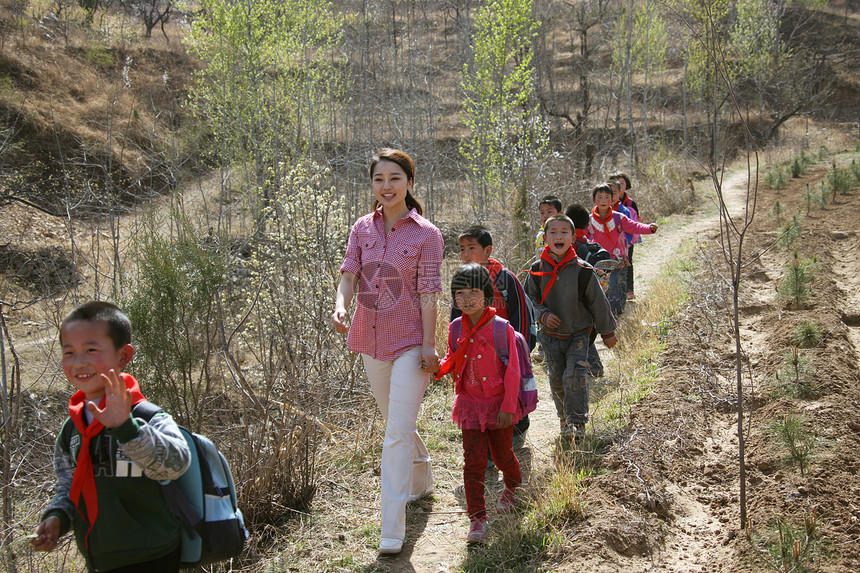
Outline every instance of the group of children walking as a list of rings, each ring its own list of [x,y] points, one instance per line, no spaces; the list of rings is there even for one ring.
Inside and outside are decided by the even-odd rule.
[[[563,214],[561,201],[555,196],[544,197],[538,205],[542,226],[536,240],[536,260],[528,270],[524,284],[492,256],[492,238],[489,230],[479,226],[471,228],[458,237],[462,265],[454,274],[451,285],[452,307],[447,350],[435,377],[452,374],[456,393],[452,417],[462,431],[464,454],[464,488],[470,527],[466,542],[475,543],[485,540],[487,517],[484,480],[487,452],[502,473],[504,488],[498,503],[499,513],[511,511],[516,503],[516,490],[521,481],[521,471],[514,449],[516,435],[522,439],[528,424],[519,400],[521,367],[513,358],[517,352],[516,333],[529,338],[532,315],[539,327],[537,335],[547,367],[551,395],[560,420],[562,440],[578,442],[584,437],[588,414],[588,379],[603,372],[594,342],[599,333],[608,349],[616,345],[615,327],[628,299],[635,297],[632,290],[632,250],[640,235],[655,233],[658,225],[639,223],[637,207],[627,193],[630,178],[618,172],[607,183],[596,186],[592,193],[594,205],[591,211],[574,204]],[[601,258],[615,262],[605,293],[590,262]],[[505,333],[503,342],[498,341],[500,329]]]

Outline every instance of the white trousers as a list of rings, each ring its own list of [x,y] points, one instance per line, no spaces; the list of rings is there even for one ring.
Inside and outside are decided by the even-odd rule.
[[[404,541],[406,525],[405,509],[408,502],[431,490],[434,482],[430,462],[430,455],[416,428],[416,422],[422,400],[429,381],[429,375],[420,369],[420,347],[414,347],[392,361],[379,361],[366,354],[362,356],[373,394],[386,423],[382,454],[381,479],[381,496],[382,538]]]

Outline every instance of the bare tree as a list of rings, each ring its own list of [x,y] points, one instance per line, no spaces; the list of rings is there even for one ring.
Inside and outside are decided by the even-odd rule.
[[[155,26],[160,24],[162,32],[165,38],[169,40],[164,27],[169,20],[172,12],[173,4],[173,0],[120,0],[120,5],[129,13],[138,17],[143,21],[145,28],[145,37],[150,38],[152,31]]]

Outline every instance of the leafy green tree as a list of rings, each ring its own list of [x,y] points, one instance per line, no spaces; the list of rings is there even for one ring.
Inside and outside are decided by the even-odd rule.
[[[538,112],[538,105],[534,97],[533,41],[539,24],[532,18],[532,0],[489,0],[475,15],[472,60],[464,66],[461,85],[465,94],[462,117],[470,133],[460,146],[477,193],[473,205],[479,218],[483,218],[489,204],[494,200],[505,206],[513,194],[522,218],[527,200],[530,173],[544,153],[548,142],[547,124]]]
[[[285,170],[296,157],[315,154],[321,146],[320,127],[326,120],[324,113],[340,81],[328,55],[338,39],[337,21],[327,0],[203,0],[195,5],[197,11],[186,40],[189,50],[207,64],[197,75],[191,91],[191,100],[209,126],[214,157],[219,164],[235,168],[245,180],[240,187],[247,189],[252,211],[257,214],[255,231],[260,233],[265,224],[264,209],[276,192]]]

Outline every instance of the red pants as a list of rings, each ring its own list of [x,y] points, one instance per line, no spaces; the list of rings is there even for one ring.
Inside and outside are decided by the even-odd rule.
[[[484,431],[463,429],[462,434],[464,453],[464,489],[468,513],[471,520],[480,519],[486,516],[485,493],[485,474],[487,467],[487,451],[488,445],[494,464],[502,473],[506,489],[514,490],[521,482],[521,474],[520,465],[513,450],[513,425],[503,429],[488,430]]]

